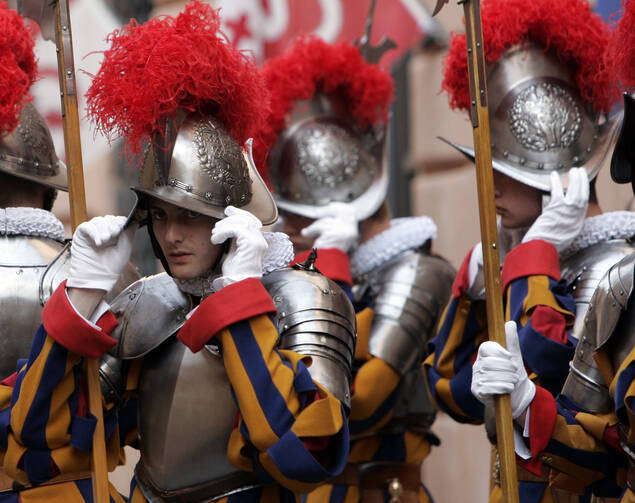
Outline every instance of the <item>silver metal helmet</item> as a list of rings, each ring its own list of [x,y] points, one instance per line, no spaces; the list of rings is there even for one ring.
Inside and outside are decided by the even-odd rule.
[[[493,168],[502,173],[526,185],[548,192],[551,186],[550,177],[552,171],[558,172],[563,179],[563,187],[568,185],[567,173],[571,167],[585,167],[590,181],[594,179],[616,139],[619,117],[608,119],[605,115],[597,113],[577,92],[569,68],[557,60],[555,56],[536,44],[528,43],[510,48],[494,63],[487,67],[487,83],[492,144]],[[474,160],[474,148],[447,142],[470,158]]]
[[[385,199],[388,185],[388,175],[385,157],[385,145],[386,127],[382,124],[362,132],[344,112],[344,106],[334,97],[319,93],[311,100],[299,102],[295,104],[285,130],[280,135],[269,155],[270,176],[277,204],[281,209],[313,219],[323,217],[323,209],[331,202],[347,202],[356,209],[359,218],[363,219],[373,214]]]
[[[25,179],[58,189],[67,191],[67,181],[66,166],[57,157],[50,132],[43,118],[31,103],[27,103],[23,108],[20,122],[17,128],[10,132],[0,135],[0,171]]]
[[[217,218],[223,218],[225,208],[230,205],[249,211],[261,220],[264,225],[272,224],[277,218],[277,208],[270,193],[255,167],[251,152],[251,139],[243,150],[221,122],[213,116],[182,112],[176,120],[168,122],[164,136],[157,134],[144,153],[143,168],[139,184],[132,190],[190,210]],[[144,219],[143,213],[135,218]]]

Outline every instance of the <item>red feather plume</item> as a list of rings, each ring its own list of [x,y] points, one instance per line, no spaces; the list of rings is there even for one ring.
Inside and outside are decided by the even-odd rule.
[[[615,82],[603,61],[603,56],[609,40],[609,27],[599,16],[591,12],[589,5],[583,0],[486,0],[482,5],[483,33],[486,61],[496,62],[507,48],[526,41],[533,41],[552,51],[562,63],[572,65],[575,70],[574,81],[581,96],[593,106],[596,111],[608,111],[618,98]],[[470,104],[465,34],[452,36],[450,49],[446,57],[442,87],[449,95],[451,108],[469,109]]]
[[[611,35],[611,40],[607,53],[607,64],[614,69],[617,77],[624,88],[633,90],[635,87],[635,0],[623,0],[623,13],[619,23],[614,29]]]
[[[27,93],[31,85],[37,78],[37,65],[34,54],[34,38],[25,25],[23,17],[13,10],[9,9],[6,2],[0,1],[0,133],[12,131],[19,123],[24,105],[33,98]]]
[[[262,74],[270,93],[270,103],[268,119],[255,147],[257,165],[263,177],[266,170],[264,161],[267,151],[275,142],[279,133],[285,129],[287,115],[297,101],[310,100],[319,92],[340,96],[348,108],[348,112],[362,130],[379,123],[387,121],[390,104],[393,98],[393,82],[389,73],[379,67],[364,60],[358,48],[348,43],[329,44],[317,37],[304,37],[296,40],[287,52],[267,61],[262,68]]]
[[[88,115],[95,123],[96,127],[110,138],[124,137],[129,151],[135,155],[141,152],[143,142],[155,133],[162,133],[163,119],[174,117],[179,108],[213,114],[222,121],[240,145],[258,131],[264,121],[267,92],[257,67],[249,58],[231,45],[221,31],[218,11],[197,0],[192,0],[176,18],[168,16],[155,18],[140,26],[134,19],[120,30],[116,30],[107,37],[112,47],[104,53],[104,60],[87,93]]]

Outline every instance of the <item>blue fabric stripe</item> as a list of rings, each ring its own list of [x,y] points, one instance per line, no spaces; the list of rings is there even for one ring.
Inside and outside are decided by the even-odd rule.
[[[249,325],[248,321],[242,321],[232,325],[229,330],[240,356],[241,362],[254,389],[259,405],[263,411],[269,425],[278,438],[291,428],[295,419],[288,409],[285,399],[281,396],[272,379],[268,368],[263,358],[261,350]]]
[[[407,455],[407,449],[405,441],[405,434],[399,434],[397,435],[383,435],[381,438],[380,444],[374,454],[372,460],[375,461],[388,461],[405,462]]]
[[[530,320],[526,325],[519,330],[518,334],[521,351],[524,360],[529,366],[540,378],[540,384],[554,396],[561,390],[568,373],[568,365],[574,355],[575,349],[574,345],[563,345],[534,330]]]
[[[618,377],[615,389],[614,401],[617,415],[619,420],[624,424],[628,425],[628,418],[625,400],[628,389],[635,379],[635,362],[631,362],[620,374]],[[635,410],[633,412],[635,415]]]
[[[19,493],[11,491],[12,492],[6,492],[0,493],[0,503],[19,503]]]
[[[484,406],[471,392],[472,368],[471,364],[463,367],[454,378],[450,381],[450,390],[455,402],[461,409],[467,418],[461,422],[482,422],[484,417]],[[457,416],[453,412],[452,417]]]
[[[12,393],[12,401],[13,405],[17,401],[23,380],[26,373],[40,354],[44,344],[47,334],[42,325],[40,325],[37,330],[32,344],[28,362],[30,362],[23,370],[19,371]]]
[[[82,496],[85,502],[89,503],[93,501],[92,484],[92,479],[84,479],[80,480],[74,482],[78,490]],[[110,497],[111,502],[114,501]]]
[[[519,492],[519,500],[523,503],[541,503],[543,495],[548,488],[548,482],[536,482],[520,481],[518,486]]]
[[[331,461],[331,465],[327,467],[322,466],[305,446],[302,441],[293,431],[289,430],[274,444],[266,451],[285,477],[306,482],[320,482],[331,476],[341,473],[346,464],[349,451],[349,436],[343,408],[341,408],[344,421],[342,429],[335,435],[330,438],[329,450],[338,455]]]
[[[29,449],[24,453],[23,458],[24,471],[29,479],[33,484],[39,484],[48,480],[52,477],[51,472],[52,460],[49,449]]]
[[[333,485],[330,496],[329,503],[340,503],[344,501],[348,490],[348,486],[344,485]]]
[[[523,308],[523,304],[528,294],[528,279],[525,277],[512,281],[508,289],[510,312],[510,319],[519,323],[524,312]]]
[[[573,448],[562,443],[552,438],[549,442],[546,451],[574,462],[576,465],[605,474],[609,474],[615,471],[615,459],[611,459],[613,456],[607,452],[592,452]]]

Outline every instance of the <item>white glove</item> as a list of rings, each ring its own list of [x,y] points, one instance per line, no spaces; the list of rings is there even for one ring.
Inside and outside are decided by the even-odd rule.
[[[569,246],[582,229],[587,212],[589,197],[589,182],[587,174],[584,168],[572,168],[569,172],[569,185],[566,196],[563,195],[562,184],[559,175],[555,172],[551,172],[551,200],[524,236],[522,242],[539,239],[549,242],[560,252]]]
[[[348,253],[359,240],[358,220],[354,208],[346,203],[338,202],[332,202],[325,209],[325,215],[314,222],[310,225],[301,230],[301,235],[305,237],[315,237],[314,248],[336,248]]]
[[[213,280],[213,288],[217,291],[230,284],[249,278],[262,278],[263,260],[267,251],[268,245],[261,231],[262,225],[259,219],[250,213],[229,205],[225,210],[227,217],[216,223],[212,231],[211,240],[212,244],[221,244],[228,239],[232,239],[228,252],[222,264],[222,276]]]
[[[493,407],[493,395],[510,394],[513,419],[519,417],[529,406],[535,395],[535,386],[528,378],[524,365],[519,345],[516,323],[511,321],[505,324],[507,350],[496,342],[486,341],[480,345],[477,358],[473,366],[471,390],[473,395],[488,407]]]
[[[124,268],[130,259],[134,234],[138,225],[133,224],[124,230],[127,217],[107,215],[93,218],[80,224],[75,231],[72,239],[70,272],[67,281],[67,287],[103,290],[107,292],[113,288]]]

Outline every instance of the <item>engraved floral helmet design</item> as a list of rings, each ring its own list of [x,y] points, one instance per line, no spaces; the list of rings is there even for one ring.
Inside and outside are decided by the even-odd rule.
[[[132,22],[108,36],[112,46],[105,54],[104,61],[88,92],[88,113],[99,129],[111,138],[124,137],[128,153],[139,157],[142,170],[138,185],[132,188],[140,197],[135,218],[144,219],[144,196],[150,196],[193,211],[223,219],[225,207],[232,205],[251,212],[266,225],[276,221],[277,209],[271,195],[256,169],[251,152],[252,139],[264,121],[267,92],[257,68],[246,56],[229,44],[220,30],[219,12],[196,0],[189,3],[178,17],[155,18],[142,25]]]
[[[485,0],[482,10],[483,34],[487,67],[487,84],[494,168],[517,181],[544,191],[549,191],[551,170],[561,174],[565,187],[567,183],[566,175],[571,167],[585,167],[591,180],[596,176],[616,138],[618,118],[609,119],[607,114],[618,97],[615,81],[601,61],[609,39],[609,29],[599,16],[592,13],[588,4],[582,0],[537,0],[531,4],[518,0]],[[443,89],[448,92],[451,106],[470,111],[471,105],[467,68],[465,35],[454,35],[445,63]],[[474,159],[474,148],[449,143],[470,158]]]
[[[37,77],[37,67],[33,50],[34,46],[33,37],[24,24],[24,19],[16,11],[8,9],[7,4],[0,1],[0,31],[3,35],[0,40],[0,171],[57,189],[67,190],[66,168],[56,155],[50,132],[44,120],[31,103],[28,90]]]
[[[363,219],[375,212],[385,198],[388,182],[387,169],[384,156],[388,110],[393,94],[392,80],[388,73],[363,59],[359,48],[347,43],[329,44],[315,37],[299,38],[287,52],[266,62],[261,70],[271,95],[270,115],[260,140],[255,148],[258,153],[269,151],[267,160],[268,180],[273,187],[277,204],[282,209],[311,218],[319,218],[324,207],[334,201],[350,203],[356,209],[358,217]],[[266,171],[264,164],[259,164],[262,173]]]

